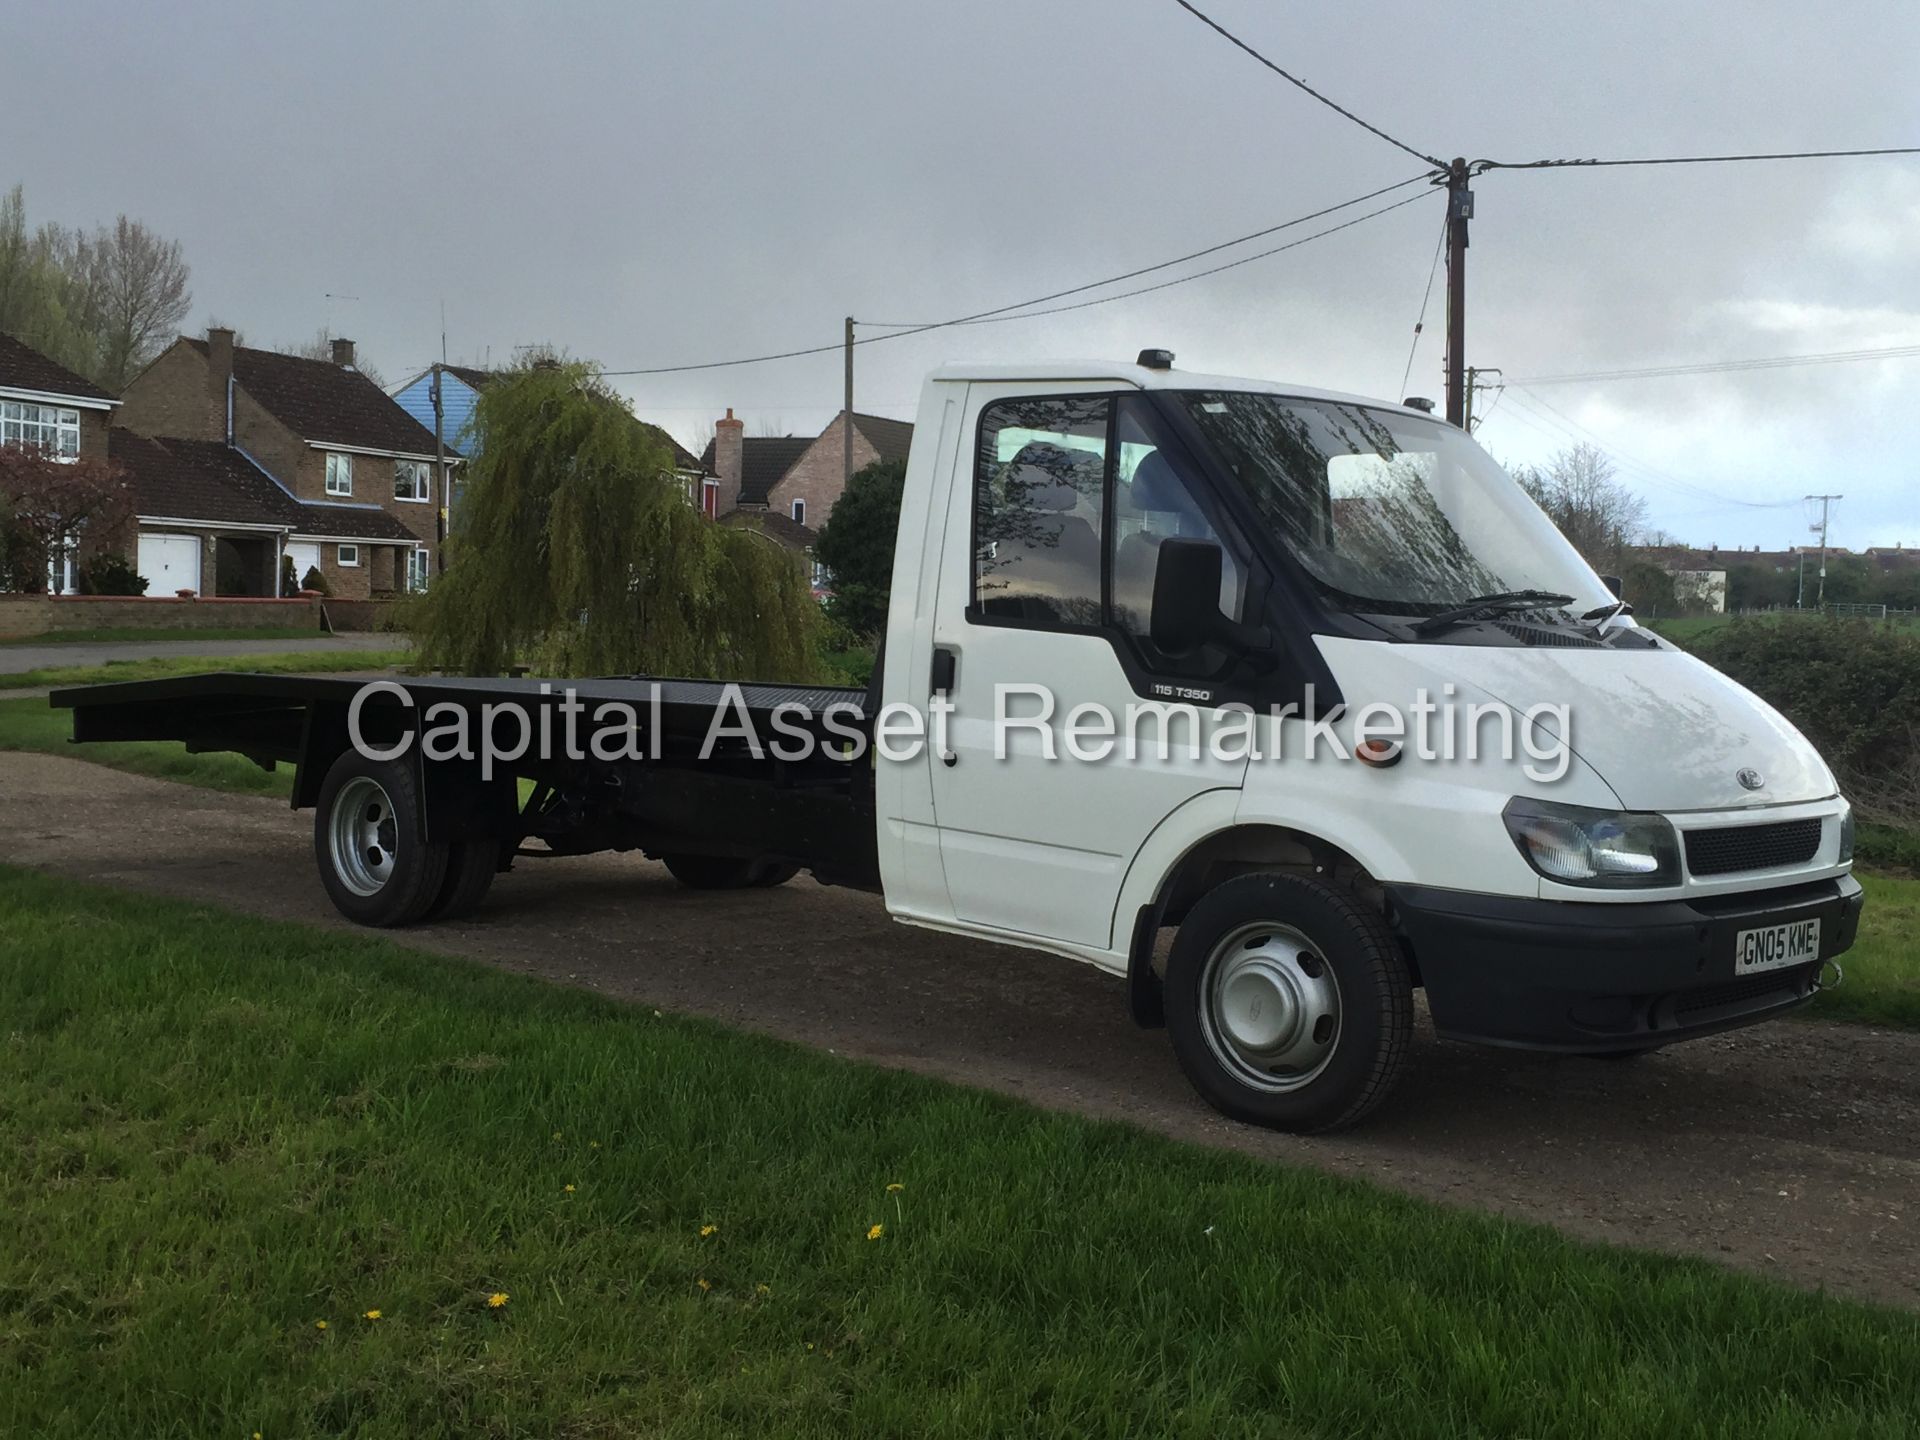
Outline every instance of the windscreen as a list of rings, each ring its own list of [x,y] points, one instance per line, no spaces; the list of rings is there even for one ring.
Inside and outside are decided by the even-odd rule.
[[[1572,595],[1576,610],[1602,605],[1612,599],[1596,574],[1508,475],[1464,431],[1432,420],[1359,405],[1243,392],[1177,392],[1177,396],[1251,500],[1265,528],[1282,542],[1326,590],[1355,609],[1425,614],[1497,592],[1536,589]]]

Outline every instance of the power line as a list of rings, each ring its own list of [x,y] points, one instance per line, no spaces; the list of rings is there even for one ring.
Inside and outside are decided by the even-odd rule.
[[[1298,217],[1164,261],[1022,301],[947,320],[894,329],[889,333],[856,338],[854,345],[868,345],[950,327],[1002,319],[1030,318],[1105,303],[1196,279],[1286,250],[1338,231],[1424,197],[1424,192],[1297,241],[1167,282],[1051,310],[1028,309],[1178,265],[1336,213],[1427,179],[1423,173]],[[843,351],[844,343],[809,347],[713,362],[600,371],[605,376],[636,376],[710,370]]]
[[[1890,347],[1643,367],[1630,369],[1555,374],[1527,377],[1511,382],[1518,385],[1533,386],[1723,373],[1920,356],[1920,343]]]
[[[1434,281],[1445,246],[1449,226],[1448,219],[1444,219],[1435,250],[1426,286],[1414,329],[1402,382],[1398,394],[1403,397],[1407,394],[1407,387],[1422,332]]]
[[[1027,319],[1064,313],[1159,291],[1230,270],[1307,244],[1428,198],[1422,192],[1287,243],[1196,272],[1147,286],[1062,306],[1011,314],[985,316],[947,323],[955,325],[968,325]]]
[[[1256,61],[1325,106],[1403,151],[1441,170],[1447,169],[1445,162],[1418,150],[1342,106],[1281,67],[1197,8],[1187,0],[1173,0],[1178,5]]]
[[[1712,164],[1903,155],[1920,155],[1920,147],[1886,147],[1864,149],[1636,158],[1571,158],[1545,159],[1528,162],[1474,161],[1470,167],[1476,174],[1492,169],[1531,170],[1557,168],[1588,168],[1671,165]]]

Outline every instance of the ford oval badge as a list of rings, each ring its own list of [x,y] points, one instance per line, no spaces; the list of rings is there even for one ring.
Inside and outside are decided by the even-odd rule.
[[[1761,789],[1765,782],[1760,772],[1750,767],[1744,767],[1737,772],[1736,779],[1741,786],[1749,791]]]

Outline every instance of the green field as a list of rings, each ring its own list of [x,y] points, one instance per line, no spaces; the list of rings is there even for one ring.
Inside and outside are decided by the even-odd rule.
[[[295,627],[213,628],[157,628],[111,627],[0,638],[0,646],[38,646],[42,645],[160,641],[266,640],[307,639],[326,633],[313,626]]]
[[[567,1435],[1257,1435],[1910,1436],[1920,1424],[1920,1318],[1804,1294],[1708,1265],[1574,1243],[1550,1231],[1425,1204],[1319,1174],[1206,1151],[393,946],[1,869],[0,1210],[0,1430],[24,1436]]]
[[[1756,616],[1704,615],[1646,621],[1658,634],[1687,649],[1733,624],[1819,623],[1824,617],[1818,610],[1773,612]],[[1920,628],[1920,621],[1909,616],[1871,623],[1890,624],[1898,629]]]
[[[391,669],[406,665],[412,657],[406,649],[296,652],[234,656],[156,656],[110,661],[96,666],[66,666],[0,674],[0,693],[7,689],[77,686],[224,672],[273,673],[336,673]]]

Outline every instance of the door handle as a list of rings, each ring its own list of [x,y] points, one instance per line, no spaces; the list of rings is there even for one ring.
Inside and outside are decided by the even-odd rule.
[[[934,696],[949,696],[955,684],[957,672],[957,653],[948,647],[936,646],[933,651],[930,676],[930,688]],[[957,764],[958,755],[950,750],[942,749],[939,754],[942,763],[950,768]]]

